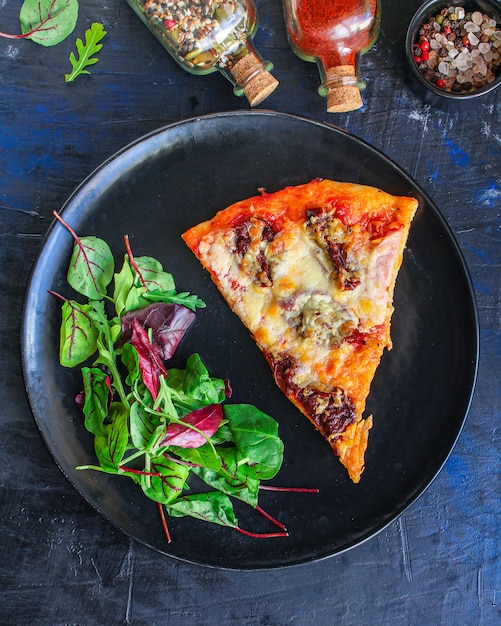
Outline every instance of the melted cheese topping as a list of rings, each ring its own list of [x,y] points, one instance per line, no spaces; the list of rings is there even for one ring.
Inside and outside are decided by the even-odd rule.
[[[304,226],[304,221],[288,224],[287,230],[279,232],[271,242],[263,242],[256,248],[256,239],[241,259],[235,252],[235,237],[233,228],[209,233],[201,241],[198,250],[201,262],[216,274],[220,287],[231,307],[247,326],[262,349],[276,357],[285,351],[298,360],[299,366],[292,381],[301,388],[318,382],[318,364],[331,371],[341,368],[344,355],[342,349],[338,355],[338,365],[333,363],[332,347],[341,347],[342,340],[354,331],[367,332],[373,327],[385,323],[391,306],[388,288],[395,263],[401,247],[402,228],[373,243],[366,241],[365,246],[351,251],[351,262],[357,269],[359,285],[351,290],[340,290],[332,277],[332,267],[328,257]],[[261,252],[268,266],[271,282],[264,285],[257,281],[257,257]],[[348,344],[346,351],[352,351]],[[325,380],[323,386],[329,387]]]

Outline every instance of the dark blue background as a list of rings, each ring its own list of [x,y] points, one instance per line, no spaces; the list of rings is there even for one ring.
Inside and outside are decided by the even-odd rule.
[[[501,595],[499,441],[501,354],[500,262],[501,150],[500,89],[469,106],[430,105],[408,80],[403,47],[406,26],[419,1],[384,0],[381,33],[376,46],[361,59],[361,70],[368,83],[362,111],[334,115],[325,113],[325,101],[317,95],[317,68],[296,58],[287,45],[280,1],[257,1],[261,25],[254,43],[272,61],[281,86],[260,107],[297,114],[336,124],[372,144],[405,169],[433,199],[452,228],[470,270],[479,307],[481,342],[479,378],[469,416],[453,453],[433,485],[408,511],[378,536],[343,555],[309,565],[269,572],[226,572],[175,562],[129,540],[95,513],[70,486],[54,464],[36,429],[23,388],[19,344],[23,298],[29,274],[53,215],[79,183],[103,161],[131,141],[170,122],[217,111],[244,109],[249,105],[232,94],[231,85],[217,74],[197,78],[180,70],[123,1],[81,3],[75,34],[54,48],[42,48],[29,41],[0,38],[0,527],[0,624],[342,624],[452,624],[493,625],[501,622]],[[72,85],[64,82],[75,41],[94,20],[103,23],[108,33],[91,76],[80,77]],[[20,2],[0,2],[0,31],[18,33]]]

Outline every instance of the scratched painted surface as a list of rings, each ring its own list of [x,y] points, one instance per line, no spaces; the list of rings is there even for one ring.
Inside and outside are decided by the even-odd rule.
[[[335,116],[325,114],[323,101],[316,94],[318,78],[315,66],[298,60],[287,47],[280,3],[259,0],[260,28],[255,43],[274,64],[281,86],[265,103],[266,107],[331,122],[370,142],[409,172],[442,210],[466,258],[479,304],[481,353],[478,385],[466,425],[446,466],[429,490],[399,519],[377,537],[339,557],[283,571],[231,573],[194,567],[167,559],[127,539],[87,506],[61,475],[41,441],[29,411],[21,377],[19,337],[24,287],[52,216],[80,181],[113,152],[140,136],[167,123],[210,112],[246,108],[246,104],[232,95],[230,86],[221,76],[191,77],[176,66],[122,1],[82,3],[75,38],[93,21],[102,21],[108,31],[98,65],[92,67],[92,75],[67,86],[63,80],[74,37],[53,48],[41,48],[27,41],[0,38],[0,427],[0,624],[329,624],[352,625],[395,624],[493,625],[501,623],[500,491],[501,265],[501,140],[500,89],[468,110],[429,105],[407,80],[402,48],[405,25],[419,1],[383,1],[382,31],[376,47],[362,59],[362,71],[368,82],[364,110]],[[19,1],[0,0],[0,32],[18,32]]]

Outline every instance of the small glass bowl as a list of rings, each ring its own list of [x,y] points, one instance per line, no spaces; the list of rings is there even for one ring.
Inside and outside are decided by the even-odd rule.
[[[442,9],[460,5],[467,12],[479,11],[496,20],[497,28],[501,28],[501,5],[498,0],[427,0],[414,15],[409,25],[406,36],[405,45],[406,55],[413,77],[431,93],[442,98],[458,101],[470,100],[491,92],[501,84],[501,68],[498,69],[495,81],[471,91],[459,92],[447,91],[429,80],[421,73],[414,58],[414,49],[419,36],[419,31],[422,25],[428,22],[430,18],[440,13]],[[501,53],[501,47],[497,50]]]

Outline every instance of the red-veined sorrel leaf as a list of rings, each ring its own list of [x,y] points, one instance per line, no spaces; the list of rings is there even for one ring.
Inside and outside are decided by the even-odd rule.
[[[151,475],[141,475],[140,480],[141,486],[144,492],[150,499],[163,504],[167,504],[175,500],[181,495],[185,483],[190,472],[190,468],[165,457],[155,457],[151,462]]]
[[[73,32],[77,21],[79,5],[77,0],[25,0],[21,8],[20,15],[21,30],[24,38],[28,38],[36,43],[46,47],[53,46],[61,42]]]
[[[94,367],[95,368],[82,368],[82,375],[84,387],[84,402],[83,411],[85,418],[85,426],[87,430],[97,436],[106,436],[105,421],[111,408],[112,393],[109,376],[102,370]]]
[[[96,455],[102,467],[107,468],[118,469],[127,448],[129,436],[127,422],[127,411],[121,403],[113,403],[111,409],[110,414],[111,424],[106,427],[107,432],[107,436],[96,436],[94,444]]]
[[[122,332],[118,346],[130,340],[133,330],[133,322],[137,321],[145,330],[151,330],[151,341],[158,350],[162,359],[167,360],[171,358],[185,333],[194,320],[195,313],[183,306],[176,304],[159,302],[128,313],[121,318]]]
[[[168,425],[165,436],[161,443],[162,446],[169,445],[185,448],[198,448],[206,443],[208,438],[212,436],[217,430],[223,418],[223,412],[221,404],[213,404],[193,411],[180,420],[184,424],[176,423],[172,423]]]
[[[157,260],[151,257],[144,256],[135,259],[135,263],[137,270],[140,274],[141,278],[141,284],[146,287],[150,291],[157,291],[167,292],[175,290],[175,283],[171,274],[164,271],[161,263]]]
[[[83,305],[71,300],[66,300],[62,307],[62,322],[60,330],[60,361],[63,366],[68,367],[73,367],[81,363],[95,353],[97,346],[98,330],[94,324],[89,312],[92,308],[88,305]]]
[[[173,277],[170,273],[164,272],[162,264],[156,259],[152,257],[146,256],[135,258],[130,247],[129,237],[125,235],[124,241],[130,264],[137,276],[138,281],[140,285],[150,291],[157,290],[167,292],[175,290],[175,283]]]
[[[152,344],[149,339],[148,334],[136,319],[133,319],[132,324],[133,328],[130,342],[137,351],[139,359],[139,366],[142,378],[144,383],[151,394],[153,399],[157,399],[159,384],[159,375],[167,376],[167,372],[161,358],[158,347]]]
[[[135,402],[131,404],[130,413],[130,431],[132,443],[139,450],[147,449],[152,437],[160,423],[160,416],[155,414],[150,411],[146,411],[139,402]]]
[[[107,287],[112,280],[114,269],[114,258],[108,245],[104,240],[91,236],[80,238],[75,241],[73,252],[70,262],[68,273],[68,282],[75,290],[93,300],[100,300],[106,292]]]

